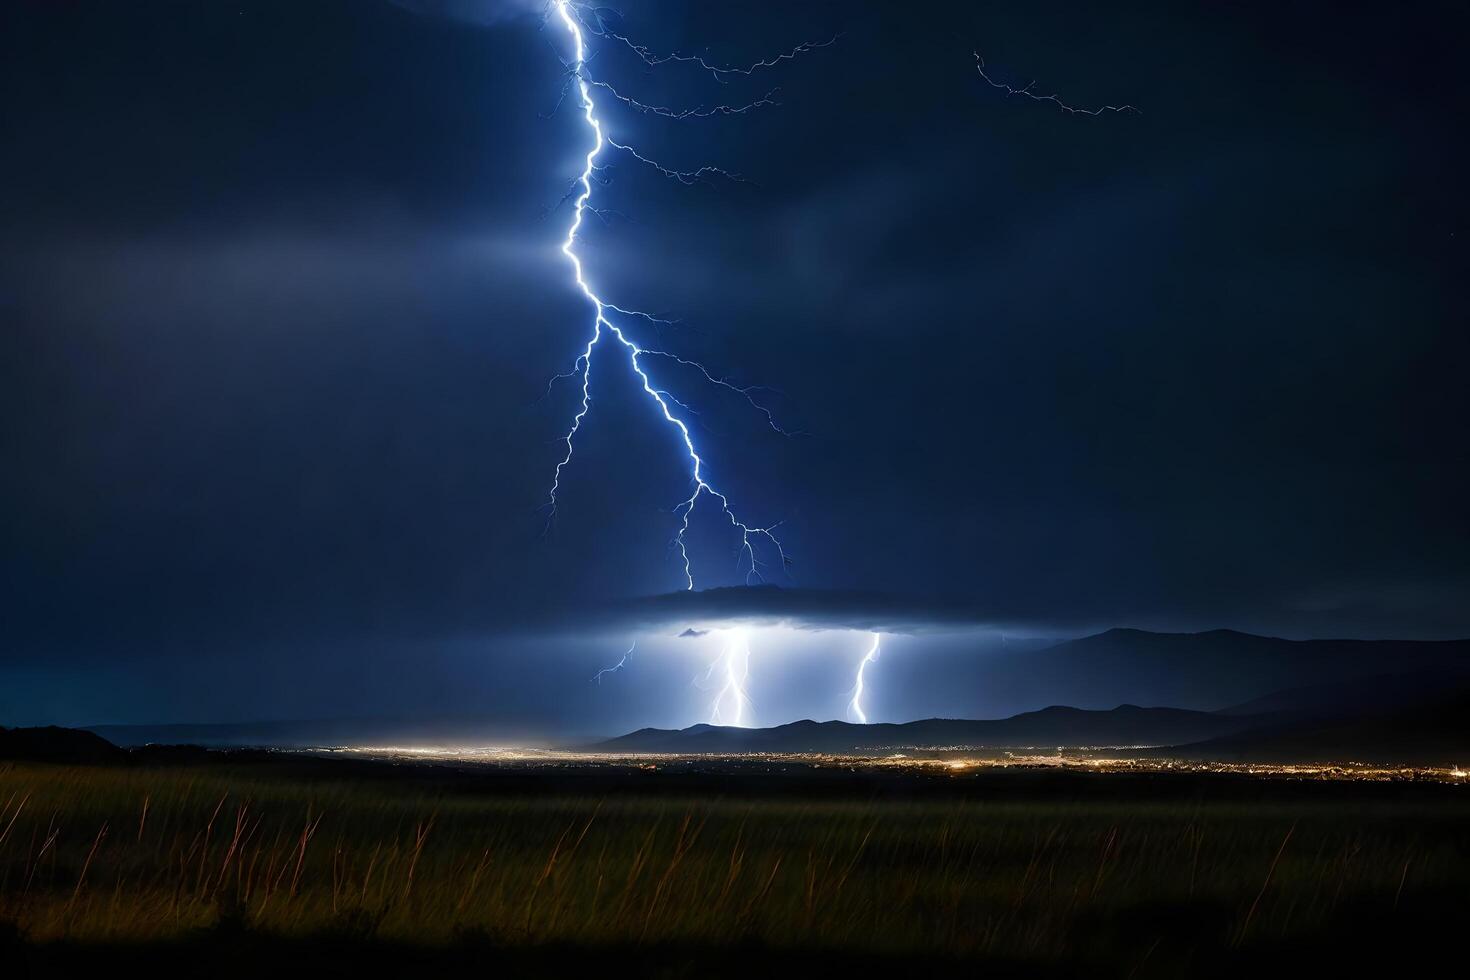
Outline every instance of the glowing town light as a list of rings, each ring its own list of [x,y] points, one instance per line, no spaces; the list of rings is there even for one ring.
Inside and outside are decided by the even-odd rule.
[[[750,649],[747,630],[738,627],[725,633],[725,644],[720,658],[714,666],[722,668],[723,684],[712,705],[710,723],[728,725],[736,727],[747,727],[748,722],[747,713],[748,698],[744,688],[749,672]]]
[[[862,701],[865,689],[865,672],[867,665],[877,660],[880,652],[881,635],[875,632],[871,634],[872,641],[871,645],[860,662],[857,669],[853,696],[848,706],[850,715],[855,717],[860,724],[867,724],[868,718],[862,706]]]
[[[772,565],[781,571],[790,563],[774,532],[778,525],[754,526],[737,517],[727,497],[706,479],[704,459],[697,450],[689,427],[674,409],[684,407],[673,395],[654,385],[641,360],[644,356],[669,358],[702,371],[708,380],[751,398],[750,391],[717,378],[698,363],[681,359],[667,352],[642,348],[612,317],[619,316],[657,320],[647,314],[618,307],[602,299],[587,280],[583,264],[576,251],[577,237],[588,211],[600,155],[607,144],[630,153],[669,176],[694,180],[711,173],[725,174],[711,167],[691,172],[671,171],[606,136],[591,93],[594,86],[638,108],[680,118],[705,115],[738,113],[770,102],[769,97],[747,106],[723,106],[677,113],[632,102],[603,82],[589,80],[586,73],[586,53],[583,32],[569,0],[554,0],[554,9],[572,40],[574,57],[569,70],[593,142],[574,186],[573,215],[560,250],[571,266],[575,284],[594,309],[593,332],[566,377],[581,377],[581,402],[562,441],[567,449],[555,468],[547,502],[548,524],[555,516],[562,473],[572,460],[575,438],[591,408],[590,375],[593,354],[608,334],[616,341],[643,390],[666,422],[678,432],[690,466],[690,495],[672,509],[680,524],[673,540],[682,561],[686,591],[696,586],[686,539],[694,509],[706,496],[716,502],[739,539],[737,554],[744,567],[747,585],[763,579],[762,570]],[[766,561],[757,550],[758,542],[768,552]],[[773,428],[779,429],[766,411]]]

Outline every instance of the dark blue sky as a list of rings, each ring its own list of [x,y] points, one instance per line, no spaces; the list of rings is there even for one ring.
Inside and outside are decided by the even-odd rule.
[[[702,50],[734,63],[842,32],[839,42],[769,73],[782,104],[744,116],[674,122],[606,106],[613,134],[678,167],[717,162],[754,183],[684,188],[619,159],[597,201],[627,216],[586,227],[588,271],[611,301],[679,318],[656,340],[746,384],[770,385],[781,422],[806,434],[784,440],[738,400],[667,369],[659,378],[698,412],[696,433],[714,477],[753,521],[782,521],[794,588],[868,593],[902,625],[970,620],[1036,636],[1115,625],[1197,629],[1225,626],[1297,636],[1470,635],[1470,463],[1467,459],[1464,15],[1460,4],[780,4],[626,4],[623,27],[654,49]],[[548,726],[679,720],[686,669],[624,689],[614,709],[584,679],[643,622],[618,604],[681,586],[668,541],[687,477],[677,445],[611,358],[593,374],[595,400],[549,536],[539,512],[575,393],[543,388],[585,342],[589,317],[556,250],[587,135],[570,105],[548,120],[563,80],[564,37],[511,3],[97,3],[21,0],[0,14],[0,721],[106,721],[473,709]],[[760,96],[763,78],[720,85],[683,65],[649,70],[624,50],[606,46],[592,71],[643,97],[678,105]],[[1074,116],[988,88],[972,69],[977,48],[994,76],[1085,104],[1132,102],[1142,115]],[[693,537],[700,584],[737,584],[731,541],[710,518]],[[935,671],[890,716],[966,709]],[[809,619],[841,626],[851,603],[812,594]],[[949,635],[934,663],[964,664],[963,642]]]

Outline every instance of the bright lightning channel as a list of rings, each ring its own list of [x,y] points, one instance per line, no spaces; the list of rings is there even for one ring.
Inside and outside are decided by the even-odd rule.
[[[868,724],[868,718],[862,706],[862,701],[865,690],[865,671],[867,666],[878,659],[880,652],[881,635],[875,632],[871,634],[871,645],[859,663],[857,670],[853,696],[848,706],[849,712],[860,724]]]
[[[790,563],[775,532],[778,525],[758,526],[740,519],[732,509],[728,497],[705,478],[705,460],[697,450],[690,429],[675,409],[688,409],[671,394],[654,384],[641,361],[644,356],[670,358],[702,371],[708,380],[744,395],[752,404],[751,391],[715,377],[700,364],[639,346],[609,314],[656,319],[606,302],[588,281],[575,244],[587,212],[596,210],[589,204],[600,154],[609,143],[683,183],[713,175],[734,176],[710,167],[690,172],[669,170],[607,136],[592,95],[594,86],[639,109],[679,118],[743,112],[770,102],[769,97],[745,106],[722,106],[683,111],[647,106],[624,97],[604,82],[589,79],[586,72],[586,48],[582,29],[570,0],[554,0],[554,9],[570,37],[575,55],[569,69],[593,143],[586,155],[582,172],[573,185],[578,188],[574,201],[573,216],[560,250],[572,267],[575,284],[594,309],[593,333],[575,361],[569,376],[581,376],[581,402],[564,438],[566,452],[555,468],[547,502],[548,525],[555,516],[562,473],[572,460],[575,438],[591,408],[590,375],[593,355],[608,334],[620,345],[645,394],[651,399],[666,422],[678,432],[691,468],[691,493],[672,510],[680,523],[674,539],[683,567],[686,590],[693,591],[695,583],[686,537],[695,508],[706,496],[716,502],[738,536],[737,567],[744,564],[746,584],[763,580],[763,571],[773,564],[781,571]],[[769,563],[760,552],[769,549]],[[779,429],[766,411],[773,428]]]
[[[738,627],[725,633],[725,645],[720,658],[712,667],[723,667],[723,683],[712,705],[710,724],[744,727],[748,724],[747,708],[749,701],[744,689],[749,672],[750,653],[747,630]]]

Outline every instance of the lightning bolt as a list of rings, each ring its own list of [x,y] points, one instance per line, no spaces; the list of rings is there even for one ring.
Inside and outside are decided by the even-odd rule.
[[[678,525],[672,542],[680,557],[686,591],[695,590],[694,565],[686,542],[694,512],[704,497],[715,503],[737,538],[736,568],[743,568],[746,585],[762,581],[772,562],[782,572],[790,561],[775,532],[781,524],[755,525],[737,515],[728,496],[707,479],[705,460],[697,448],[685,416],[697,414],[665,388],[655,384],[644,362],[659,358],[696,372],[708,383],[741,395],[780,434],[791,435],[754,396],[760,388],[735,384],[697,362],[668,351],[643,347],[632,337],[625,321],[641,321],[658,327],[671,321],[609,302],[591,285],[575,246],[588,213],[607,221],[610,213],[591,204],[594,182],[605,183],[599,160],[609,146],[672,181],[688,186],[714,180],[745,181],[740,174],[709,164],[690,169],[669,167],[610,136],[598,114],[594,90],[639,113],[677,120],[737,115],[777,104],[778,88],[750,102],[679,108],[643,102],[588,74],[585,33],[625,45],[650,68],[669,63],[690,63],[723,84],[732,76],[751,76],[837,41],[804,42],[781,54],[743,66],[717,65],[700,56],[675,53],[661,55],[604,25],[599,11],[564,0],[552,0],[551,7],[570,39],[573,52],[558,107],[575,91],[592,144],[564,202],[571,199],[573,214],[560,249],[570,266],[576,286],[593,309],[592,332],[568,371],[552,378],[547,391],[559,380],[580,379],[580,401],[562,441],[566,450],[555,466],[546,504],[548,531],[555,518],[563,473],[573,460],[576,438],[592,407],[591,372],[594,352],[609,345],[625,359],[643,392],[680,439],[689,467],[689,495],[672,508]],[[711,707],[711,723],[747,724],[749,699],[745,692],[750,653],[747,631],[729,630],[721,656],[711,665],[707,679],[722,668],[723,682]],[[1133,105],[1072,106],[1056,95],[1034,93],[1035,80],[1020,89],[990,77],[980,53],[975,52],[976,71],[987,84],[1010,95],[1051,103],[1068,114],[1140,113]],[[863,707],[867,666],[879,658],[882,636],[875,632],[870,646],[858,665],[848,713],[863,725],[869,721]],[[623,668],[634,649],[632,645],[616,665],[597,671],[594,681]],[[591,13],[594,23],[583,22],[582,13]]]
[[[977,72],[984,81],[994,88],[1004,91],[1009,95],[1018,95],[1040,102],[1050,102],[1066,113],[1098,116],[1108,112],[1141,114],[1141,110],[1131,105],[1104,105],[1093,109],[1074,107],[1062,101],[1056,94],[1038,95],[1031,90],[1036,84],[1035,79],[1022,88],[1016,88],[1005,83],[994,80],[985,72],[985,61],[978,52],[974,52]]]
[[[761,70],[774,67],[785,61],[793,60],[803,54],[834,44],[841,35],[835,35],[825,41],[802,42],[786,52],[742,66],[722,66],[713,64],[701,56],[684,54],[677,52],[658,54],[628,37],[605,26],[599,16],[597,27],[588,27],[589,31],[599,37],[614,40],[626,46],[650,67],[676,62],[694,64],[722,83],[727,82],[730,75],[752,76]]]
[[[634,640],[628,649],[617,663],[609,667],[603,668],[597,671],[591,679],[600,685],[603,675],[617,672],[623,668],[636,647],[636,640]]]
[[[724,648],[720,657],[711,668],[711,674],[716,667],[722,667],[723,683],[712,705],[710,724],[727,724],[736,727],[746,727],[749,700],[744,688],[748,677],[750,652],[747,631],[739,628],[728,631]]]
[[[862,705],[862,701],[865,690],[865,671],[867,666],[878,659],[880,652],[881,635],[875,632],[871,634],[871,645],[857,667],[853,696],[848,706],[848,711],[851,716],[855,717],[860,724],[868,724],[868,719]]]
[[[724,104],[707,106],[703,105],[680,109],[643,102],[624,94],[605,81],[583,81],[579,82],[584,92],[588,85],[604,90],[615,99],[640,112],[678,120],[726,115],[741,115],[756,109],[780,104],[775,100],[780,91],[774,88],[760,98],[744,104],[734,105]],[[583,78],[578,68],[578,79]]]
[[[666,351],[644,348],[631,335],[624,321],[638,319],[661,323],[660,318],[609,303],[590,283],[576,247],[586,213],[600,214],[590,203],[603,149],[610,147],[626,153],[669,178],[688,185],[714,177],[740,179],[738,175],[714,166],[684,171],[666,167],[627,144],[612,140],[598,114],[593,92],[600,91],[638,111],[680,119],[744,113],[774,103],[774,91],[751,103],[677,109],[644,103],[623,94],[608,83],[588,76],[586,45],[579,7],[567,0],[554,0],[552,9],[569,36],[574,54],[568,69],[568,84],[579,100],[581,114],[592,139],[580,176],[573,182],[573,214],[560,250],[570,265],[577,288],[593,308],[592,333],[568,372],[551,379],[580,379],[580,403],[563,438],[565,451],[555,468],[546,504],[548,530],[555,517],[563,473],[572,462],[576,438],[592,407],[590,380],[593,354],[610,343],[623,356],[645,395],[680,439],[690,468],[690,494],[672,509],[678,524],[673,540],[682,564],[685,590],[693,591],[695,581],[687,537],[695,510],[706,497],[726,519],[737,540],[736,568],[743,569],[746,585],[762,581],[771,566],[783,571],[790,562],[775,532],[780,524],[756,525],[738,516],[728,496],[707,478],[705,460],[697,448],[685,416],[693,411],[653,380],[644,361],[657,357],[700,372],[706,381],[736,393],[764,415],[773,430],[788,435],[754,396],[756,388],[733,384],[699,364]],[[787,55],[751,66],[749,70],[713,69],[717,75],[729,73],[749,74],[830,42],[799,47]],[[589,27],[587,32],[629,43],[625,38]],[[665,60],[699,60],[677,56]]]

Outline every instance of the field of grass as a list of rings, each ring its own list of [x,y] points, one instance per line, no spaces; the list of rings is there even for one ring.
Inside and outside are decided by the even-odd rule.
[[[138,948],[250,935],[261,943],[323,942],[427,950],[696,950],[700,976],[761,950],[763,956],[833,954],[876,963],[955,959],[1089,969],[1120,975],[1200,973],[1247,956],[1366,941],[1432,942],[1434,930],[1464,914],[1470,879],[1470,806],[1455,794],[1401,800],[1385,795],[1208,800],[1068,800],[984,794],[942,799],[718,798],[647,794],[504,794],[420,781],[287,776],[263,767],[95,768],[0,764],[0,945],[31,957],[58,950]]]

